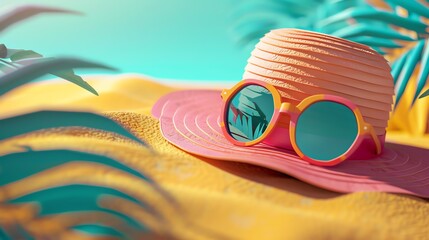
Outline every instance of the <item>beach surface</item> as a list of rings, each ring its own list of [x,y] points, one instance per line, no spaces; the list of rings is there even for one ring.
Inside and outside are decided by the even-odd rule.
[[[105,77],[88,77],[88,82],[100,93],[97,97],[68,82],[62,81],[36,82],[12,91],[0,99],[1,118],[26,112],[43,109],[82,110],[102,113],[115,120],[149,144],[158,153],[154,155],[145,147],[111,134],[84,129],[56,130],[27,134],[0,142],[0,155],[22,151],[22,144],[36,150],[62,148],[92,152],[107,155],[132,168],[147,175],[160,185],[180,205],[180,211],[172,211],[169,201],[161,201],[149,190],[142,192],[142,186],[131,181],[123,189],[145,195],[150,206],[165,216],[163,221],[145,218],[145,225],[157,232],[182,239],[423,239],[429,235],[429,204],[427,200],[405,195],[371,192],[359,192],[348,194],[336,193],[313,186],[281,173],[248,164],[218,161],[194,156],[180,150],[163,139],[156,119],[151,116],[150,111],[157,99],[165,94],[178,89],[191,87],[184,85],[159,83],[155,80],[140,76],[122,75]],[[19,182],[0,187],[0,192],[32,191],[32,186],[50,186],[61,173],[70,183],[77,179],[67,177],[73,169],[59,168],[39,175],[29,176]],[[406,120],[395,119],[387,140],[416,146],[429,148],[429,137],[421,133],[403,131]],[[125,177],[96,170],[92,166],[83,164],[75,174],[80,180],[95,178],[99,173],[101,183],[119,188]],[[0,221],[11,219],[17,212],[0,205],[3,210]],[[224,83],[218,86],[201,86],[205,88],[221,88],[228,84]],[[43,220],[34,215],[33,224]],[[129,211],[136,218],[143,217],[136,212]],[[47,225],[39,224],[41,229]]]

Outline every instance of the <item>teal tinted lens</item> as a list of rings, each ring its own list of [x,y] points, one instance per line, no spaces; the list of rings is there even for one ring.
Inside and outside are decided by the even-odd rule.
[[[329,101],[321,101],[313,104],[304,110],[298,119],[296,126],[296,143],[300,150],[307,156],[313,159],[323,161],[328,161],[337,158],[346,152],[351,146],[357,137],[358,131],[357,120],[352,110],[343,104]]]
[[[258,85],[248,85],[242,89],[233,96],[229,104],[227,113],[228,129],[229,134],[235,139],[241,142],[248,142],[259,138],[266,130],[274,112],[274,101],[271,92],[267,89]]]

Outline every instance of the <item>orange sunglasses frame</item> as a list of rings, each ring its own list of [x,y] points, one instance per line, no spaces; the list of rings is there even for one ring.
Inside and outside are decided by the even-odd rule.
[[[340,163],[352,155],[359,147],[366,135],[370,135],[375,143],[377,155],[381,153],[381,144],[371,124],[365,122],[360,111],[356,105],[348,99],[333,95],[321,94],[311,96],[304,99],[296,106],[295,106],[290,103],[281,101],[281,96],[277,89],[272,85],[263,81],[250,79],[247,79],[240,82],[230,89],[221,91],[221,96],[223,100],[223,112],[221,122],[220,121],[221,128],[226,139],[233,144],[239,146],[252,146],[261,142],[276,128],[279,119],[282,114],[286,114],[290,116],[290,122],[289,133],[292,146],[295,152],[304,160],[312,164],[322,166],[332,166]],[[327,161],[314,159],[305,155],[296,144],[296,124],[301,113],[312,104],[322,101],[329,101],[342,104],[351,109],[355,116],[357,121],[358,132],[354,141],[348,150],[338,157]],[[230,102],[237,92],[249,85],[258,85],[263,87],[270,91],[273,97],[274,105],[274,112],[270,122],[265,131],[259,138],[248,142],[241,142],[235,139],[229,134],[228,127],[226,126],[227,120],[227,115]]]

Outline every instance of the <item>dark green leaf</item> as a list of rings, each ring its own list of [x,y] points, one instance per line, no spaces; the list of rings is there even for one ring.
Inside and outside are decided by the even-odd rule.
[[[4,44],[0,44],[0,58],[6,58],[7,56],[7,49],[5,45]]]
[[[429,96],[429,89],[427,90],[423,93],[423,94],[419,96],[419,99]]]
[[[6,58],[9,58],[14,54],[18,52],[25,51],[27,50],[21,49],[14,49],[8,48],[7,50],[7,54]]]
[[[82,77],[76,75],[72,69],[68,69],[68,70],[59,71],[55,71],[49,72],[51,74],[69,81],[85,89],[98,96],[98,92],[91,86],[85,81],[84,81]],[[22,58],[24,59],[16,60],[15,63],[26,66],[26,65],[30,65],[39,62],[49,60],[55,58],[40,58],[34,59]]]
[[[395,86],[396,99],[395,103],[395,107],[398,105],[402,97],[411,76],[414,71],[416,66],[420,60],[425,41],[421,40],[417,42],[417,44],[411,51],[401,72]]]
[[[51,74],[61,78],[69,81],[85,89],[98,96],[98,92],[91,86],[85,81],[84,81],[82,77],[76,75],[72,69],[67,69],[69,70],[58,71],[54,71],[48,72]],[[34,59],[22,58],[24,59],[16,60],[15,63],[26,66],[26,65],[30,65],[38,62],[50,60],[52,60],[55,58],[40,58]]]
[[[58,72],[75,68],[97,68],[110,70],[114,70],[113,68],[103,65],[82,60],[70,58],[60,58],[56,59],[49,59],[37,62],[30,65],[24,66],[12,72],[6,74],[0,77],[0,96],[14,89],[31,81],[36,78],[40,77],[48,73],[53,72]],[[91,92],[94,92],[93,88],[87,88],[85,82],[81,83],[78,85],[82,87]],[[75,78],[74,81],[78,81],[80,80]]]
[[[57,8],[46,7],[40,6],[33,6],[25,5],[27,6],[22,6],[15,9],[7,13],[0,16],[0,32],[5,30],[7,28],[16,23],[21,21],[39,14],[46,13],[55,13],[76,14],[80,14],[79,12],[73,11]]]
[[[66,70],[62,71],[54,71],[50,73],[61,78],[69,81],[85,89],[98,96],[98,92],[89,84],[85,81],[79,76],[75,74],[73,70]]]
[[[39,58],[43,57],[42,55],[30,50],[21,50],[23,51],[19,51],[11,55],[10,58],[11,61],[17,61],[30,58]]]
[[[83,127],[112,132],[123,136],[143,144],[146,145],[144,142],[129,132],[116,122],[106,117],[94,113],[84,112],[53,111],[52,111],[40,111],[16,116],[4,119],[0,119],[0,140],[2,140],[30,132],[52,128],[69,127]]]

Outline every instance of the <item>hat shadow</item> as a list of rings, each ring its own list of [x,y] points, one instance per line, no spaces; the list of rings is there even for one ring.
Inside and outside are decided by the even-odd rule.
[[[429,189],[425,190],[425,186],[429,185],[429,159],[425,160],[423,158],[429,155],[429,149],[422,148],[392,143],[386,143],[385,151],[379,159],[361,160],[349,160],[335,166],[329,167],[320,167],[334,172],[343,173],[373,180],[404,189],[417,193],[420,197],[416,197],[410,194],[398,193],[390,193],[397,195],[404,195],[410,197],[414,197],[425,201],[429,201],[429,199],[421,196],[429,195]],[[317,199],[328,199],[338,197],[347,194],[324,189],[305,182],[290,175],[263,167],[240,162],[226,161],[222,161],[192,154],[203,161],[228,173],[247,180],[257,184],[261,184],[266,186],[293,193],[306,197]],[[393,152],[399,156],[393,160],[385,159],[387,152]],[[391,192],[389,191],[377,190],[371,192]],[[372,161],[383,161],[377,163]]]
[[[202,157],[197,155],[191,154],[195,157],[211,165],[228,173],[256,184],[265,185],[262,187],[272,187],[281,190],[297,194],[305,197],[317,199],[326,199],[333,198],[344,195],[344,193],[335,192],[317,187],[302,181],[298,179],[283,173],[263,167],[245,163],[229,161],[224,161]]]
[[[325,167],[329,170],[357,176],[358,177],[365,177],[398,189],[402,189],[410,193],[405,195],[419,195],[419,198],[429,200],[429,149],[396,143],[386,142],[384,151],[378,158],[365,160],[348,160],[338,165],[331,167]],[[383,191],[383,189],[378,190]],[[387,190],[386,192],[391,192]]]

